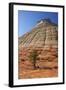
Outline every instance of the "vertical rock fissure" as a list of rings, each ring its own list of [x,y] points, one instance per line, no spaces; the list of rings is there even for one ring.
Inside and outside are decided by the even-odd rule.
[[[46,31],[45,28],[43,32],[44,35],[43,40],[44,38],[43,42],[44,40],[43,46],[45,46],[46,35]]]
[[[51,42],[50,46],[52,49],[52,29],[50,27],[51,37]]]

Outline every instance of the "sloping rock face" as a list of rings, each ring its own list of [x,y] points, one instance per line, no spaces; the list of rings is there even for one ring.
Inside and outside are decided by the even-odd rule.
[[[57,70],[52,72],[56,73],[51,75],[52,76],[48,75],[47,77],[56,76],[58,75],[58,26],[50,21],[49,19],[43,19],[39,21],[38,22],[34,28],[29,32],[28,32],[22,36],[18,38],[20,39],[18,39],[19,45],[17,46],[19,46],[18,50],[19,49],[18,57],[19,55],[19,78],[27,78],[25,77],[29,78],[30,77],[32,78],[39,77],[39,76],[35,76],[33,77],[29,74],[28,73],[28,77],[23,75],[23,72],[21,71],[28,70],[33,70],[33,64],[30,62],[29,57],[32,51],[35,50],[37,51],[38,55],[36,62],[36,66],[38,69],[51,70]],[[40,77],[46,77],[46,75],[41,76],[42,74],[40,76]],[[49,71],[48,71],[49,73],[51,72]],[[27,75],[27,74],[25,71],[26,75]]]
[[[48,20],[44,20],[43,22],[41,21],[29,32],[26,33],[26,34],[19,38],[19,47],[32,47],[30,46],[37,47],[47,47],[48,45],[48,47],[52,46],[53,47],[57,47],[58,41],[58,29],[57,25],[53,23]]]

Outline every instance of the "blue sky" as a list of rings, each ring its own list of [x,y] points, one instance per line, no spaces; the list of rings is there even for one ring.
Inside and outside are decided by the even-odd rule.
[[[38,21],[42,19],[48,18],[52,20],[51,21],[57,24],[58,24],[58,13],[50,12],[43,12],[39,11],[41,12],[35,11],[27,11],[19,10],[18,13],[18,36],[22,36],[23,35],[27,32],[28,32],[36,25],[37,21]]]

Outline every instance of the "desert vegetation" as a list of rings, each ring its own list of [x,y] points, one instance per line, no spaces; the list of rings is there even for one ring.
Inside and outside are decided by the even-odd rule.
[[[36,63],[38,54],[36,50],[34,50],[30,53],[29,58],[29,59],[32,63],[35,70],[36,68]]]

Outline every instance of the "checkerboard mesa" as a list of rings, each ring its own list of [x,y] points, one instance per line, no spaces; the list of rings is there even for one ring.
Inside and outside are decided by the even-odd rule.
[[[26,34],[22,35],[24,36],[19,37],[19,48],[22,47],[43,47],[47,48],[51,46],[57,48],[58,44],[58,25],[52,22],[51,19],[46,18],[48,19],[43,19],[39,20],[35,26],[30,32],[26,32]]]

